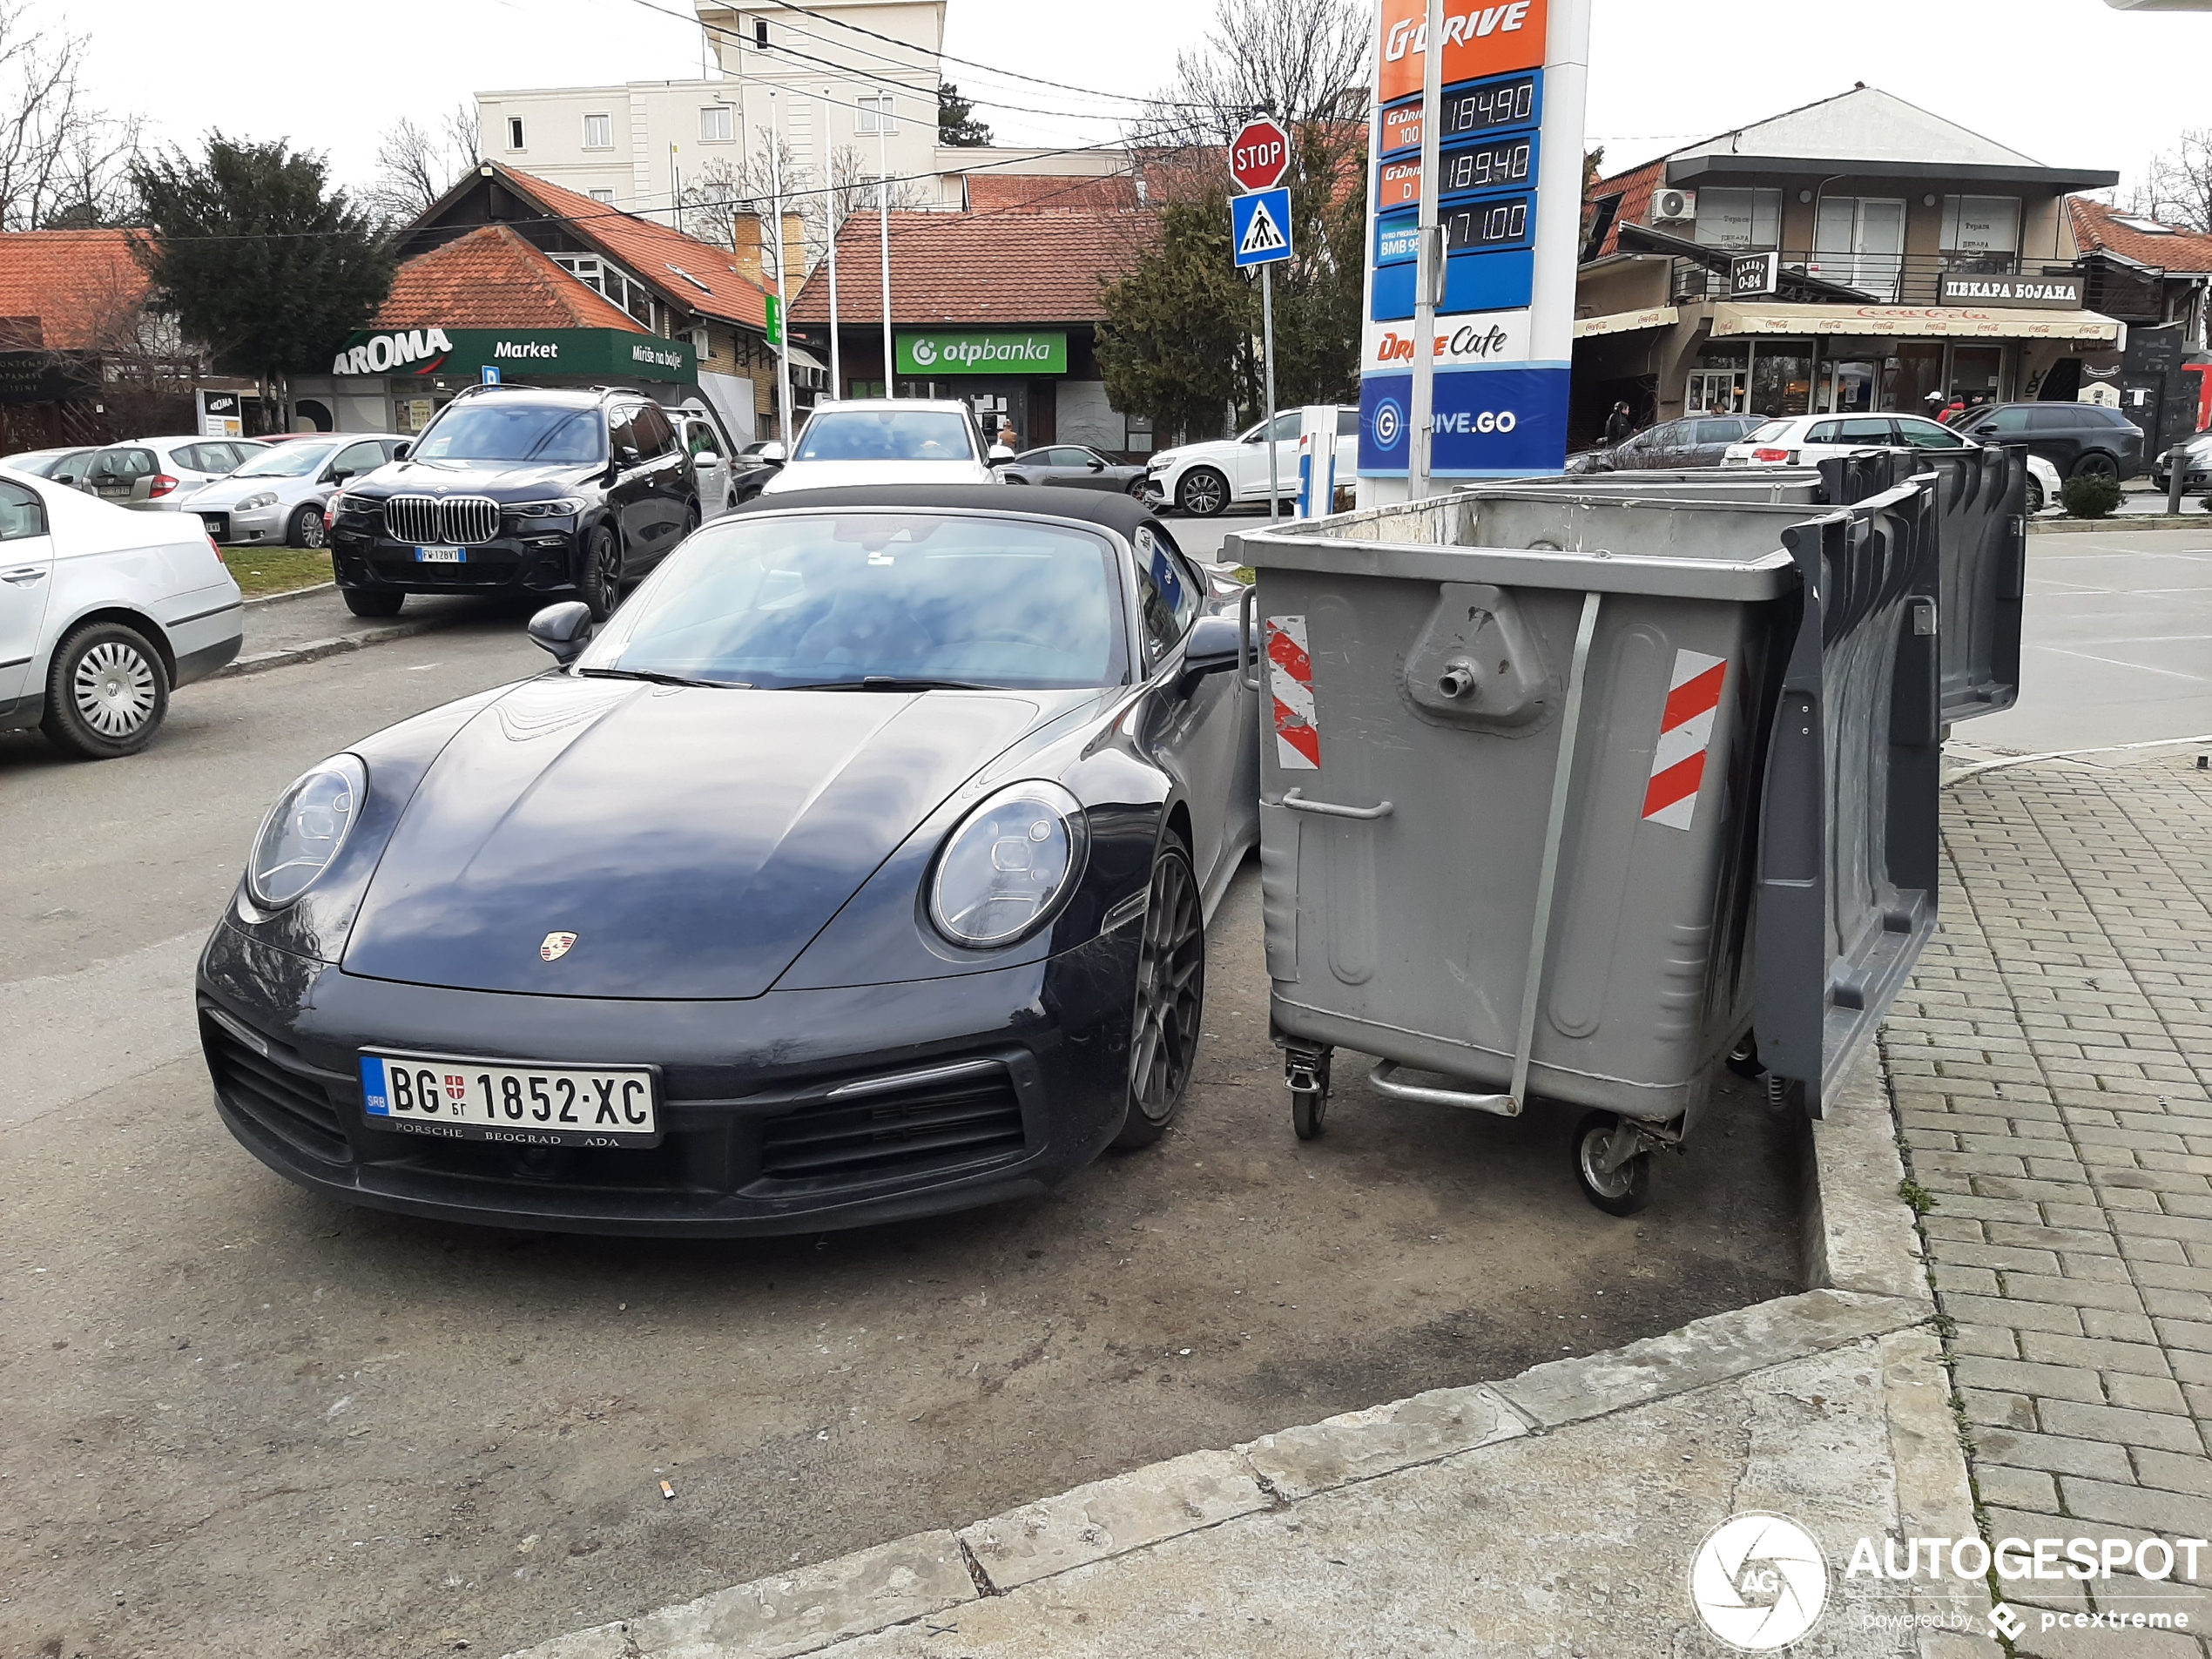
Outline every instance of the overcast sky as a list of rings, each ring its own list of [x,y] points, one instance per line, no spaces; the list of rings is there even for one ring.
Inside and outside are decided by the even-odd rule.
[[[2100,0],[1854,0],[1844,6],[1732,0],[1595,0],[1590,136],[1607,145],[1609,169],[1867,81],[2052,165],[2113,167],[2132,178],[2184,127],[2212,125],[2202,80],[2212,64],[2212,16],[2116,13]],[[241,0],[105,0],[101,6],[30,0],[44,19],[90,35],[94,92],[111,108],[142,113],[158,140],[188,141],[212,126],[253,138],[280,136],[329,153],[341,179],[360,182],[371,173],[377,132],[403,113],[434,118],[475,90],[698,76],[701,31],[683,19],[687,0],[379,0],[374,6]],[[946,51],[981,64],[1095,89],[1089,99],[948,60],[945,73],[988,105],[981,112],[1004,141],[1066,145],[1110,137],[1116,99],[1157,90],[1177,51],[1202,44],[1209,0],[1118,0],[1103,8],[1053,0],[949,0]]]

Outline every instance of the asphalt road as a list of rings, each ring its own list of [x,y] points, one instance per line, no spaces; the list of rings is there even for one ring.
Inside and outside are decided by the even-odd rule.
[[[1214,923],[1208,1041],[1185,1119],[1159,1146],[1103,1159],[1052,1197],[925,1224],[761,1244],[680,1244],[498,1234],[360,1213],[291,1189],[233,1144],[213,1116],[189,1016],[189,967],[268,798],[302,767],[388,719],[539,666],[514,617],[495,617],[326,660],[187,689],[149,752],[105,765],[62,762],[36,736],[0,739],[0,1653],[111,1659],[155,1653],[409,1656],[505,1649],[933,1526],[959,1523],[1152,1460],[1635,1339],[1798,1287],[1795,1142],[1733,1085],[1686,1155],[1662,1163],[1653,1208],[1631,1223],[1602,1217],[1576,1193],[1561,1110],[1510,1123],[1378,1102],[1347,1055],[1327,1137],[1296,1143],[1267,1030],[1255,874],[1249,867]]]
[[[2021,700],[2014,709],[1961,725],[1957,736],[1972,743],[2035,752],[2212,734],[2212,521],[2204,529],[2031,535],[2024,628]]]

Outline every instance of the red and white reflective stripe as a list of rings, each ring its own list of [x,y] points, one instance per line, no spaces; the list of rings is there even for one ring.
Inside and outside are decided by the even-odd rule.
[[[1642,812],[1643,819],[1688,831],[1694,819],[1727,671],[1726,659],[1684,650],[1678,650]]]
[[[1318,771],[1321,752],[1305,617],[1269,617],[1265,621],[1265,651],[1279,765],[1287,770]]]

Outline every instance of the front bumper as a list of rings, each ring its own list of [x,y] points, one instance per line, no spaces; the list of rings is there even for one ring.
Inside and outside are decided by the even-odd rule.
[[[215,541],[221,545],[262,545],[282,544],[287,529],[285,508],[275,506],[243,511],[212,506],[190,509],[199,516]]]
[[[416,547],[350,527],[342,519],[332,529],[329,543],[336,574],[344,585],[425,593],[519,590],[550,593],[573,587],[577,532],[573,521],[552,521],[556,528],[519,530],[511,523],[502,523],[501,535],[491,543],[465,547],[460,563],[424,563],[416,558]]]
[[[440,1220],[577,1232],[713,1237],[826,1230],[948,1211],[1043,1190],[1087,1163],[1122,1127],[1138,928],[1123,928],[1042,963],[941,980],[840,990],[773,992],[745,1001],[642,1001],[465,992],[361,978],[252,940],[225,921],[208,941],[197,976],[201,1036],[222,1121],[254,1156],[296,1184],[354,1204]],[[664,1140],[652,1149],[530,1148],[395,1134],[366,1123],[357,1062],[364,1046],[578,1064],[652,1063],[661,1067]],[[956,1062],[971,1062],[956,1083],[870,1089],[871,1082]]]

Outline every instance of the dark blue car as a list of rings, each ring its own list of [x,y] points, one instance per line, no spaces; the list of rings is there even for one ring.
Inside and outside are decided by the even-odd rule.
[[[1203,1022],[1205,920],[1257,835],[1257,731],[1237,585],[1187,560],[1147,508],[1101,493],[969,486],[796,493],[744,509],[696,532],[592,635],[582,604],[555,605],[531,624],[558,666],[389,727],[306,773],[273,806],[199,968],[199,1023],[221,1117],[246,1149],[294,1182],[357,1203],[428,1217],[541,1229],[706,1236],[821,1228],[949,1210],[1044,1189],[1109,1146],[1157,1139],[1183,1103]]]

